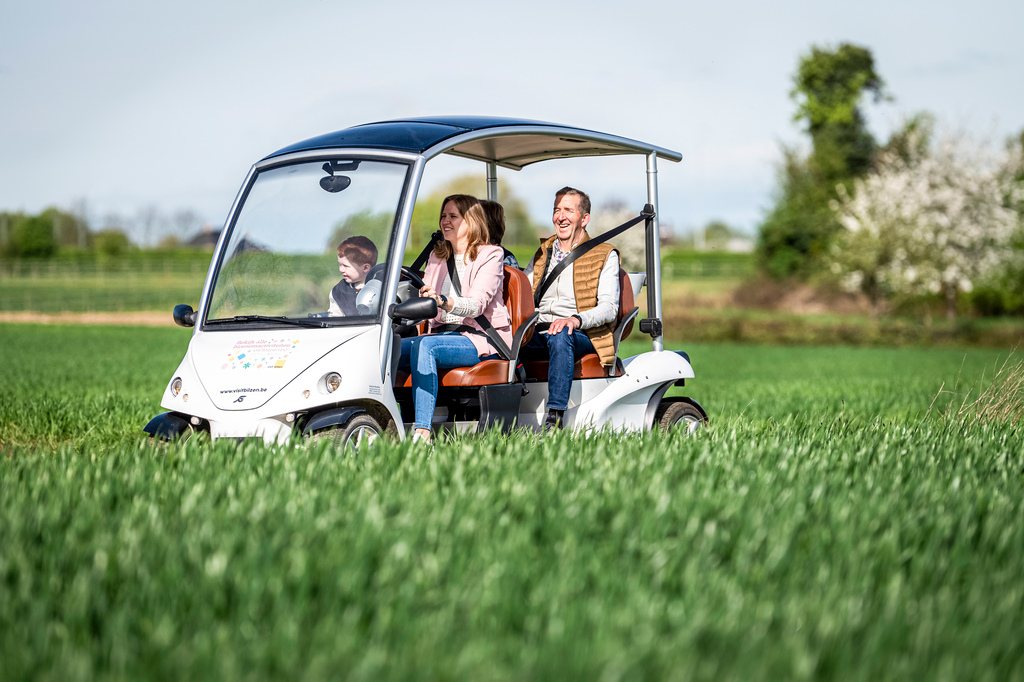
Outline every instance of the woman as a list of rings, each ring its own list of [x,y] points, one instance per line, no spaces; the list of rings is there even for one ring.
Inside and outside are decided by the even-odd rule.
[[[438,369],[471,366],[482,360],[498,355],[476,318],[483,315],[508,347],[513,342],[510,318],[502,297],[503,269],[503,249],[489,244],[486,218],[478,200],[468,195],[457,194],[446,197],[442,204],[439,224],[444,240],[436,244],[427,261],[420,296],[432,298],[438,303],[439,315],[428,323],[428,334],[403,340],[399,367],[411,371],[415,412],[414,441],[430,442],[432,421],[438,389]],[[461,296],[453,285],[448,269],[449,256],[453,256],[461,291]],[[470,327],[473,331],[453,331],[456,326]]]
[[[497,201],[481,200],[480,204],[483,209],[486,216],[490,244],[501,246],[506,227],[504,209]],[[514,254],[503,246],[503,265],[522,270]]]

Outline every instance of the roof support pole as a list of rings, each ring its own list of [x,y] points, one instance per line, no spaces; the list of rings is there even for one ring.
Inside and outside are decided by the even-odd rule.
[[[495,161],[491,161],[486,163],[487,169],[486,187],[487,199],[491,201],[497,201],[497,165]]]
[[[653,220],[649,222],[646,236],[648,256],[647,260],[648,268],[647,276],[648,298],[648,318],[653,318],[662,321],[661,269],[660,248],[660,232],[657,175],[657,153],[653,151],[647,155],[647,177],[648,203],[654,207],[655,213]],[[661,351],[664,347],[662,333],[652,338],[653,351]]]

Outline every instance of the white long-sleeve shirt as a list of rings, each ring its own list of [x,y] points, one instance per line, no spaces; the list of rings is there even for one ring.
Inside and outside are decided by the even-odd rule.
[[[539,314],[539,322],[546,323],[578,314],[582,321],[582,329],[589,329],[615,320],[618,313],[619,291],[618,273],[619,269],[619,258],[617,251],[611,251],[599,276],[596,307],[586,311],[577,311],[573,275],[574,263],[569,265],[559,276],[556,282],[549,287],[542,298],[538,307]],[[534,258],[524,270],[533,286]],[[548,260],[545,272],[545,277],[556,264],[553,257]]]
[[[453,287],[450,274],[446,274],[441,289],[438,293],[447,297],[453,304],[453,309],[446,314],[445,324],[464,324],[464,318],[477,318],[480,314],[480,306],[477,300],[468,297],[458,296],[453,293]],[[454,259],[460,282],[465,280],[468,267],[466,263],[464,254],[456,254]]]

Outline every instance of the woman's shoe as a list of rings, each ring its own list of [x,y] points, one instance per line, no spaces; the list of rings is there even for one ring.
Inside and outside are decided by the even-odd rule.
[[[563,424],[564,410],[549,409],[543,427],[543,431],[556,431],[563,428]]]
[[[414,432],[412,440],[414,449],[425,449],[430,457],[435,449],[430,437]]]

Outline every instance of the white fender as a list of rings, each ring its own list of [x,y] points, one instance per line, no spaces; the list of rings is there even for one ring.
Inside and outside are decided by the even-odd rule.
[[[693,369],[687,360],[680,354],[670,351],[652,351],[624,360],[625,372],[600,393],[578,407],[573,422],[574,430],[609,427],[616,430],[644,430],[650,427],[646,422],[647,408],[650,400],[656,390],[665,383],[695,377]]]
[[[337,404],[372,401],[384,407],[395,421],[400,434],[404,436],[400,411],[392,390],[390,370],[382,381],[378,360],[381,354],[373,327],[344,329],[333,335],[305,330],[287,330],[295,343],[283,365],[260,374],[261,368],[239,366],[222,362],[221,356],[236,343],[266,336],[268,332],[250,330],[203,332],[194,335],[186,355],[174,375],[182,378],[182,390],[178,396],[171,395],[169,382],[161,402],[164,408],[207,420],[212,438],[262,436],[265,442],[286,442],[291,435],[293,424],[285,419],[288,413],[317,411]],[[322,380],[328,372],[339,372],[342,377],[341,387],[329,394]],[[269,333],[282,335],[281,330]]]

